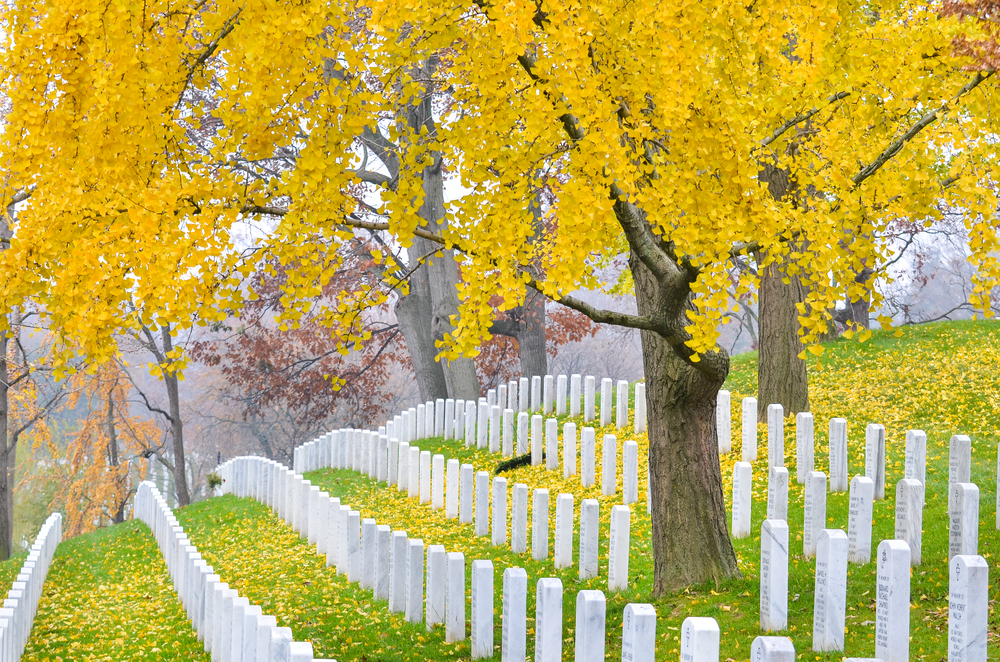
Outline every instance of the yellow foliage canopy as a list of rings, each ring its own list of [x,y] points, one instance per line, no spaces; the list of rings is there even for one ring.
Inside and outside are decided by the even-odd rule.
[[[964,210],[976,273],[973,302],[986,311],[988,293],[998,282],[995,106],[999,98],[992,70],[952,48],[956,36],[975,42],[990,36],[972,18],[945,17],[924,2],[642,3],[617,0],[522,2],[275,0],[265,2],[178,0],[109,5],[91,0],[28,0],[4,6],[0,90],[11,102],[0,148],[0,198],[32,190],[0,268],[0,299],[5,310],[28,297],[42,304],[67,345],[107,358],[115,328],[217,317],[217,302],[241,295],[238,282],[260,255],[276,255],[297,272],[285,292],[291,308],[323,282],[331,251],[317,249],[351,236],[360,195],[379,208],[383,226],[405,247],[420,225],[421,171],[439,153],[463,195],[449,202],[443,240],[464,252],[461,316],[447,353],[474,352],[491,323],[491,295],[517,306],[531,272],[551,298],[594,283],[594,267],[629,248],[613,208],[625,199],[639,207],[676,262],[693,274],[688,346],[698,353],[712,350],[726,299],[730,255],[756,249],[802,279],[810,292],[801,318],[809,339],[825,327],[825,314],[863,266],[885,263],[885,227],[895,218],[930,219],[943,203]],[[249,258],[232,243],[237,224],[269,210],[281,218]],[[438,104],[435,126],[411,127],[395,121],[399,107],[429,99]],[[538,235],[529,204],[543,186],[554,194],[544,235]],[[376,160],[398,162],[400,176],[390,183],[369,176]],[[750,290],[754,276],[747,273],[738,287]],[[367,128],[381,139],[358,142]]]

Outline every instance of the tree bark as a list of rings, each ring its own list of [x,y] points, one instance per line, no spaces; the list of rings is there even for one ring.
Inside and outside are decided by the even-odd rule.
[[[517,338],[521,369],[521,375],[525,377],[542,376],[547,375],[546,316],[545,306],[547,298],[540,293],[529,288],[526,294],[526,299],[521,311],[521,322],[519,326]]]
[[[14,521],[13,512],[13,492],[15,464],[14,459],[16,448],[8,445],[10,441],[9,426],[9,373],[7,357],[9,342],[9,336],[5,333],[0,333],[0,441],[2,441],[3,462],[5,469],[0,477],[0,537],[0,560],[9,559],[12,551]]]
[[[178,381],[176,373],[169,373],[164,369],[163,374],[168,397],[171,430],[173,442],[174,465],[173,469],[174,485],[178,505],[182,507],[190,504],[190,497],[187,484],[186,467],[183,432],[183,426],[180,409]],[[162,327],[164,356],[169,357],[173,347],[172,342],[171,331],[168,326]]]
[[[699,370],[686,363],[662,334],[643,330],[641,334],[647,398],[654,576],[653,595],[659,597],[694,583],[739,576],[735,553],[729,536],[718,452],[716,421],[716,397],[729,371],[729,356],[721,349],[713,356],[704,356]],[[634,279],[638,313],[646,317],[664,313],[664,300],[680,297],[683,303],[674,313],[673,328],[683,328],[691,301],[690,288],[669,292],[634,254],[630,260]]]
[[[400,328],[404,338],[418,384],[421,400],[425,401],[448,397],[448,389],[442,364],[435,360],[436,351],[432,328],[431,299],[426,267],[421,265],[409,277],[409,292],[397,302],[395,311]]]
[[[805,301],[806,291],[797,277],[787,277],[781,268],[773,264],[761,271],[759,297],[759,312],[758,399],[758,415],[760,420],[765,420],[767,405],[772,404],[781,404],[785,417],[809,410],[807,363],[798,356],[806,348],[800,341],[797,303]],[[788,278],[789,283],[784,283],[784,278]]]

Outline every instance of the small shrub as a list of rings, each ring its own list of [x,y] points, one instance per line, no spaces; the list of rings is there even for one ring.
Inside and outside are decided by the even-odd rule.
[[[223,480],[217,472],[213,472],[208,474],[206,478],[208,487],[210,490],[214,490],[215,488],[219,487],[223,484]]]

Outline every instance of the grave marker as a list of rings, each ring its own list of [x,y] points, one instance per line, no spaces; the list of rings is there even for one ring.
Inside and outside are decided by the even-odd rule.
[[[502,653],[502,662],[523,662],[526,658],[526,614],[527,574],[523,568],[515,567],[506,569],[503,574],[502,633],[501,649]]]
[[[536,587],[535,662],[562,662],[562,610],[563,592],[561,580],[557,578],[543,578],[538,580]]]
[[[687,617],[683,622],[681,628],[680,662],[719,662],[719,655],[720,631],[717,623],[714,618],[706,617]]]
[[[433,436],[443,436],[445,431],[445,400],[441,398],[437,398],[434,402],[434,432]]]
[[[460,467],[460,462],[456,459],[449,459],[447,463],[446,482],[446,495],[445,504],[446,518],[453,519],[458,516],[459,507],[460,485],[459,481]]]
[[[389,612],[405,612],[406,604],[406,583],[409,546],[406,531],[393,531],[391,538],[389,588]]]
[[[874,482],[869,478],[862,476],[855,476],[851,482],[849,502],[848,533],[848,559],[850,563],[865,565],[870,561],[871,553],[871,540]]]
[[[625,380],[618,380],[616,388],[616,398],[615,427],[621,429],[627,427],[628,421],[628,405],[629,383]]]
[[[847,567],[848,545],[847,535],[841,530],[824,529],[819,536],[816,555],[814,588],[813,650],[817,652],[842,651],[844,647],[847,583]]]
[[[556,387],[555,412],[557,416],[561,416],[565,415],[567,410],[566,406],[567,396],[567,377],[563,374],[559,374],[556,379]]]
[[[398,446],[397,476],[396,483],[398,492],[408,492],[409,466],[409,446],[408,442],[400,442]]]
[[[536,414],[531,417],[531,433],[530,444],[531,462],[532,466],[541,466],[544,454],[542,437],[543,429],[543,416]]]
[[[733,469],[732,514],[732,538],[741,539],[751,534],[751,512],[752,465],[748,462],[736,462]]]
[[[532,376],[531,381],[531,396],[530,411],[537,412],[541,409],[541,382],[542,380],[540,376]]]
[[[490,414],[489,425],[489,451],[493,454],[501,451],[501,443],[500,439],[501,431],[501,410],[499,406],[492,406]]]
[[[565,479],[577,473],[577,429],[575,423],[568,422],[563,424],[563,473]]]
[[[518,483],[513,486],[511,525],[511,550],[515,553],[523,553],[527,551],[527,522],[528,500],[528,487],[524,484]]]
[[[507,542],[507,479],[500,477],[496,477],[493,481],[492,522],[492,544],[495,546],[505,546]]]
[[[576,417],[581,414],[581,383],[582,377],[578,374],[571,375],[570,390],[570,416]]]
[[[465,570],[464,555],[459,552],[448,552],[446,559],[446,578],[445,582],[446,600],[445,609],[446,613],[445,638],[446,643],[453,643],[465,639]]]
[[[429,545],[426,551],[426,606],[425,621],[427,630],[431,630],[433,626],[444,622],[445,602],[446,562],[446,553],[443,545]]]
[[[473,659],[487,658],[493,656],[493,633],[494,629],[493,620],[493,563],[487,560],[474,560],[472,564],[471,580],[472,584],[471,593],[471,646]]]
[[[409,539],[407,553],[406,576],[405,620],[409,623],[419,623],[423,615],[424,589],[423,577],[424,549],[422,539]]]
[[[957,555],[950,560],[948,639],[949,645],[948,658],[949,662],[987,662],[987,653],[989,604],[988,581],[989,567],[983,556],[973,555]]]
[[[534,489],[533,494],[532,517],[532,559],[537,560],[545,560],[548,556],[549,493],[547,489]]]
[[[848,461],[847,438],[847,420],[842,418],[832,418],[829,423],[829,450],[830,492],[842,492],[848,490]]]
[[[407,463],[408,471],[409,475],[407,480],[408,498],[419,498],[421,491],[421,452],[419,447],[413,446],[408,449],[409,457]]]
[[[875,657],[885,662],[909,662],[910,576],[910,551],[905,542],[896,540],[884,540],[879,545],[877,551],[876,594]]]
[[[514,455],[513,424],[513,410],[508,408],[503,411],[503,457],[510,457]]]
[[[635,434],[646,433],[647,429],[647,406],[645,392],[645,384],[640,382],[635,385],[634,408],[634,430]]]
[[[955,484],[950,491],[951,497],[949,501],[949,560],[958,555],[976,555],[978,550],[979,496],[979,489],[975,484],[961,482]]]
[[[906,443],[904,467],[904,478],[910,478],[918,480],[922,486],[926,486],[926,433],[921,430],[907,430],[906,435]],[[926,488],[923,497],[926,501]]]
[[[477,448],[482,449],[486,449],[488,442],[487,433],[491,407],[488,402],[486,403],[480,402],[478,409],[478,423],[476,433]]]
[[[431,506],[432,510],[439,510],[444,508],[444,496],[445,480],[444,471],[445,467],[444,456],[440,454],[436,454],[432,456],[431,477]]]
[[[579,545],[579,576],[581,580],[596,577],[598,570],[598,552],[599,502],[595,499],[583,499],[581,506]]]
[[[587,376],[585,382],[584,406],[584,410],[583,414],[585,422],[593,421],[595,416],[595,399],[596,381],[593,376]]]
[[[389,594],[391,559],[392,531],[388,525],[378,525],[376,530],[375,551],[375,569],[374,598],[389,600]]]
[[[460,470],[459,511],[459,522],[463,524],[473,523],[474,483],[474,470],[472,465],[468,464],[462,464]]]
[[[545,420],[545,451],[546,469],[551,471],[558,470],[559,464],[558,439],[558,421],[552,417]]]
[[[611,425],[612,421],[613,406],[614,406],[612,390],[614,385],[610,378],[602,378],[601,387],[600,423],[601,427]]]
[[[756,398],[750,397],[745,397],[742,403],[742,423],[741,427],[742,439],[742,462],[753,462],[757,460],[757,402]]]
[[[727,454],[732,451],[731,418],[731,393],[727,390],[720,390],[717,395],[717,408],[716,412],[718,441],[719,450],[720,454]]]
[[[951,437],[949,448],[949,494],[954,494],[954,486],[959,483],[971,483],[971,439],[965,435],[955,435]]]
[[[360,587],[366,589],[374,589],[375,571],[375,548],[377,528],[376,520],[372,518],[364,518],[361,524],[361,540],[359,550],[361,561],[361,568]]]
[[[750,662],[795,662],[796,658],[795,649],[791,639],[787,637],[765,636],[758,636],[752,641]]]
[[[581,485],[588,488],[596,483],[595,434],[594,428],[584,427],[581,432]]]
[[[626,506],[618,505],[612,507],[609,534],[609,556],[608,591],[619,591],[628,589],[630,541],[630,509]]]
[[[572,554],[574,511],[574,497],[570,494],[560,494],[556,500],[556,517],[554,547],[554,566],[556,570],[572,566]]]
[[[628,505],[638,501],[638,445],[635,441],[627,440],[623,446],[623,504]]]
[[[606,600],[603,593],[598,590],[582,590],[577,593],[576,608],[575,662],[604,662],[605,655]]]
[[[649,604],[632,604],[626,605],[623,615],[622,658],[623,662],[653,662],[655,658],[656,620],[655,608]]]
[[[475,516],[475,535],[483,537],[489,535],[490,526],[489,509],[489,473],[485,471],[480,471],[476,473],[476,493]]]
[[[796,415],[796,481],[800,484],[804,484],[807,474],[814,469],[814,428],[813,414],[806,412],[801,412]]]
[[[770,467],[784,467],[784,446],[783,407],[779,404],[769,404],[767,410],[768,451]]]
[[[767,508],[767,519],[778,519],[787,521],[788,501],[788,469],[782,466],[771,466],[769,470],[768,495]]]
[[[529,451],[529,441],[528,437],[529,431],[529,416],[527,412],[519,412],[517,422],[517,439],[516,454],[519,455],[527,454]]]
[[[895,521],[895,539],[905,541],[910,549],[911,557],[911,565],[916,566],[921,565],[922,529],[923,487],[917,479],[903,479],[896,484]]]
[[[824,473],[814,471],[807,475],[805,487],[803,522],[803,555],[809,558],[814,556],[820,532],[825,528],[826,518],[826,477]]]
[[[603,439],[602,448],[602,494],[605,496],[614,496],[617,492],[617,458],[618,454],[617,439],[615,435],[606,434]]]
[[[518,411],[523,412],[527,412],[529,409],[529,399],[530,395],[529,390],[529,380],[525,377],[521,377],[519,380],[519,388]]]
[[[419,501],[422,505],[431,503],[431,465],[432,457],[430,451],[420,451],[419,458]]]
[[[786,522],[781,520],[764,520],[761,531],[760,594],[760,629],[767,631],[780,631],[787,628],[788,547],[788,527]]]
[[[554,394],[553,392],[554,380],[552,375],[546,375],[543,380],[542,414],[547,415],[553,412],[553,406]]]
[[[883,500],[885,495],[885,431],[883,425],[869,424],[866,428],[866,438],[865,475],[874,481],[874,500]]]

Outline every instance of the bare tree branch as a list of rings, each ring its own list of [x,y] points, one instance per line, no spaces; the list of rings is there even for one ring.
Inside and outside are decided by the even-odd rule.
[[[791,128],[811,118],[824,108],[837,101],[849,96],[850,92],[840,92],[827,98],[822,106],[819,106],[788,120],[774,131],[770,136],[761,141],[761,146],[768,146]]]

